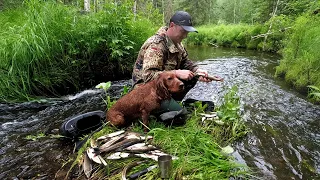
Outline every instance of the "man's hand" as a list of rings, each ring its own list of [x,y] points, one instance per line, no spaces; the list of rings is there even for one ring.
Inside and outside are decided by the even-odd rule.
[[[177,77],[183,80],[191,80],[195,75],[192,71],[188,70],[174,70],[175,73]]]
[[[199,81],[206,82],[211,82],[212,80],[206,77],[208,77],[208,72],[206,70],[198,69],[197,69],[196,73],[201,74],[200,78],[199,76]]]

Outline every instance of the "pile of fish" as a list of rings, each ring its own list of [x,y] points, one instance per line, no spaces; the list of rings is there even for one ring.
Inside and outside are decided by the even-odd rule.
[[[202,115],[201,123],[202,121],[202,125],[207,126],[213,123],[217,125],[224,125],[224,122],[221,120],[219,118],[217,114],[217,112],[209,112],[211,113],[203,114],[205,113],[200,113],[201,117]]]
[[[100,137],[95,140],[91,139],[90,147],[85,152],[82,163],[83,170],[87,178],[90,178],[93,170],[93,163],[100,164],[104,166],[109,166],[103,157],[104,155],[107,160],[116,160],[131,157],[137,157],[151,159],[157,161],[159,156],[168,155],[149,143],[149,141],[154,137],[150,136],[144,136],[138,133],[134,132],[127,132],[122,130],[105,135]],[[177,159],[177,157],[172,157],[172,159]]]

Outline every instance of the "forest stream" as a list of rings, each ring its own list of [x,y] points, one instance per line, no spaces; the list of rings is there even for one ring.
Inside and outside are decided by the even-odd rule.
[[[199,83],[188,93],[187,97],[211,100],[218,105],[222,102],[224,94],[233,86],[237,86],[241,104],[241,113],[247,126],[252,131],[244,138],[232,145],[237,151],[233,154],[238,162],[248,165],[259,179],[320,179],[320,106],[308,102],[306,98],[293,89],[281,79],[274,78],[275,68],[278,64],[280,59],[279,55],[238,49],[228,49],[205,47],[188,47],[190,59],[197,59],[200,68],[208,70],[209,74],[222,76],[225,80],[224,82]],[[107,110],[104,103],[105,93],[100,89],[89,89],[77,94],[53,99],[44,99],[39,101],[13,104],[0,104],[0,162],[1,166],[0,179],[47,179],[60,178],[59,171],[64,164],[69,160],[68,156],[73,150],[73,144],[63,142],[51,136],[67,118],[94,110]],[[109,91],[110,95],[119,95],[124,85],[130,84],[130,80],[113,81]],[[45,137],[34,140],[26,139],[28,135],[38,135],[43,132]]]

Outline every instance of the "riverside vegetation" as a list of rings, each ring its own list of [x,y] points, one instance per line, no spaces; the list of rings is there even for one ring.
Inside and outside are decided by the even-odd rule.
[[[230,145],[244,136],[249,132],[240,116],[240,102],[237,93],[237,87],[233,87],[225,94],[221,106],[216,108],[219,118],[224,124],[209,123],[202,124],[200,114],[204,112],[205,107],[199,102],[194,103],[190,108],[191,112],[185,125],[178,127],[165,127],[162,122],[157,122],[154,117],[150,122],[150,132],[147,134],[153,136],[152,143],[167,153],[178,157],[179,159],[173,161],[173,176],[177,179],[183,179],[184,176],[190,179],[225,179],[241,177],[247,179],[254,176],[252,171],[245,165],[237,163],[231,155],[223,151],[223,147]],[[137,158],[127,158],[118,160],[106,160],[108,166],[104,167],[100,166],[95,168],[92,178],[97,179],[117,179],[121,178],[121,169],[125,166],[137,160]],[[90,138],[83,138],[87,141],[82,148],[78,151],[77,156],[74,161],[69,160],[69,163],[73,162],[69,171],[68,176],[72,176],[73,172],[77,174],[76,170],[77,164],[81,164],[81,160],[86,150],[90,145],[91,140],[110,133],[117,130],[107,124],[103,129],[98,132],[93,134]],[[159,179],[159,170],[156,169],[139,178],[142,179]],[[140,122],[132,125],[129,129],[131,131],[143,133],[143,127]],[[137,167],[132,171],[138,171],[148,167],[156,163],[148,160],[144,165]],[[107,93],[106,101],[107,106],[111,106],[116,100],[111,100]],[[110,86],[110,82],[98,87],[107,90]],[[107,159],[108,153],[102,158]],[[79,176],[85,176],[82,172]],[[125,88],[123,95],[127,92]]]
[[[130,6],[126,5],[118,6],[111,5],[106,6],[104,11],[93,13],[84,13],[71,6],[66,6],[60,3],[50,2],[42,2],[35,0],[26,1],[23,6],[14,10],[7,10],[0,13],[0,21],[3,25],[0,31],[0,97],[1,101],[22,101],[31,100],[37,96],[57,96],[66,93],[72,93],[84,88],[91,87],[104,79],[115,79],[127,74],[131,73],[131,65],[140,45],[155,29],[145,28],[145,26],[154,26],[147,19],[140,18],[133,22],[133,14],[127,12],[131,11]]]
[[[131,68],[141,44],[161,26],[161,15],[156,8],[152,10],[148,17],[142,14],[135,16],[132,12],[133,1],[124,2],[120,5],[109,3],[104,5],[101,11],[91,13],[80,11],[78,7],[54,1],[47,1],[27,0],[21,7],[0,11],[0,21],[3,25],[0,30],[0,99],[5,102],[18,101],[29,101],[41,96],[52,97],[74,92],[86,88],[91,87],[103,81],[131,76]],[[261,50],[281,53],[283,57],[277,70],[276,76],[281,76],[300,89],[310,87],[310,98],[319,102],[319,54],[317,50],[319,46],[319,14],[311,13],[312,7],[307,12],[298,17],[275,16],[265,23],[257,24],[214,24],[198,26],[199,34],[192,33],[186,42],[199,45],[221,46]],[[191,179],[227,179],[231,177],[250,177],[250,170],[245,167],[234,162],[232,157],[221,154],[221,147],[232,143],[242,137],[248,132],[239,114],[239,100],[236,94],[236,90],[232,89],[225,97],[224,103],[216,109],[225,126],[214,125],[202,126],[199,114],[205,109],[199,104],[195,104],[190,118],[185,126],[168,128],[155,121],[151,121],[149,134],[154,136],[153,143],[160,146],[168,152],[178,156],[179,160],[174,162],[175,177],[187,176]],[[111,127],[106,126],[103,130],[95,134],[93,138],[114,131]],[[133,160],[128,158],[114,165],[116,169]],[[110,169],[103,169],[99,172],[102,177],[109,176]],[[158,175],[156,171],[147,174],[146,179],[153,179]],[[79,151],[77,160],[73,164],[77,163],[89,142]],[[142,132],[141,124],[137,124],[132,127],[134,131]],[[113,178],[118,179],[120,174],[114,174]],[[269,33],[268,38],[259,35]],[[105,102],[112,102],[109,97]]]
[[[227,25],[223,24],[219,25],[204,25],[197,28],[199,32],[198,34],[190,34],[187,40],[187,43],[198,45],[206,45],[216,47],[228,47],[252,49],[279,53],[283,56],[278,67],[277,66],[275,76],[285,78],[286,81],[292,84],[295,88],[304,93],[308,91],[308,97],[314,102],[320,103],[319,89],[320,87],[320,53],[318,50],[320,47],[320,28],[318,25],[320,22],[320,18],[319,14],[315,14],[308,12],[294,20],[284,16],[275,17],[265,24],[259,25],[240,24],[234,25]],[[258,37],[268,32],[269,23],[273,23],[272,33],[265,41],[264,36]],[[285,27],[291,27],[288,29]]]
[[[0,100],[6,102],[11,101],[28,101],[43,96],[49,97],[62,95],[75,92],[95,85],[102,81],[130,77],[131,69],[141,44],[162,25],[160,10],[146,2],[146,9],[136,15],[132,13],[133,2],[125,1],[120,5],[112,3],[105,3],[100,11],[89,13],[80,11],[78,6],[68,5],[54,1],[27,0],[24,4],[13,9],[0,10],[0,21],[3,25],[0,30]],[[320,72],[319,35],[319,13],[315,10],[320,4],[312,1],[299,11],[306,12],[291,16],[287,15],[275,15],[264,23],[256,24],[243,23],[235,24],[210,24],[198,26],[199,33],[190,33],[185,43],[189,44],[219,46],[260,50],[280,53],[284,56],[277,68],[275,76],[284,78],[300,91],[309,93],[308,97],[315,102],[319,102]]]

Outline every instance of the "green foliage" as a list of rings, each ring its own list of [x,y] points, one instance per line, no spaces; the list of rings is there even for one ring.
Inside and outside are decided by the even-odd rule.
[[[240,99],[238,95],[237,94],[238,88],[235,86],[233,86],[229,91],[229,92],[224,95],[224,99],[223,103],[219,108],[218,114],[222,119],[224,121],[232,121],[236,120],[240,118],[239,109],[240,111]]]
[[[232,148],[230,146],[224,147],[225,145],[229,145],[236,140],[243,136],[248,132],[244,126],[239,113],[239,98],[237,95],[237,88],[234,87],[225,95],[223,104],[218,109],[219,117],[226,123],[223,125],[214,125],[206,126],[201,123],[201,113],[204,113],[205,106],[202,106],[201,103],[194,103],[193,110],[188,119],[185,125],[178,127],[166,127],[163,123],[159,122],[152,118],[149,126],[151,130],[148,134],[153,136],[152,144],[160,148],[165,152],[178,157],[179,159],[173,161],[173,177],[180,180],[184,177],[190,179],[227,179],[231,177],[236,177],[249,178],[252,174],[247,166],[236,163],[233,157],[225,154],[231,152]],[[120,179],[121,173],[115,170],[121,169],[129,163],[137,160],[137,158],[129,158],[118,160],[106,160],[109,165],[108,170],[103,168],[93,175],[96,178]],[[96,139],[99,137],[110,133],[117,130],[111,126],[105,126],[102,130],[94,134],[91,138]],[[77,160],[73,162],[72,168],[79,162],[83,154],[90,145],[90,138],[85,145],[78,151]],[[139,179],[159,179],[159,169],[155,169]],[[139,123],[135,123],[127,129],[131,131],[143,133],[143,126]],[[133,170],[136,172],[157,162],[149,160],[144,166],[138,167]],[[104,159],[110,154],[102,154]]]
[[[14,11],[6,11],[0,13],[0,17],[1,23],[9,26],[2,26],[0,30],[0,97],[1,101],[26,100],[31,100],[35,96],[39,95],[58,96],[61,92],[65,92],[66,87],[72,90],[77,90],[95,84],[94,80],[105,79],[106,76],[122,74],[126,72],[131,72],[132,64],[136,58],[136,54],[144,40],[156,31],[151,28],[145,28],[146,26],[153,27],[148,20],[141,18],[134,20],[131,12],[132,2],[119,5],[107,4],[104,10],[97,13],[80,14],[76,8],[69,6],[65,6],[59,3],[31,0],[26,2],[24,6]],[[14,17],[18,18],[11,22]]]
[[[104,90],[106,95],[106,98],[102,98],[107,106],[107,109],[109,109],[115,104],[117,100],[115,99],[113,99],[109,96],[108,91],[108,90],[111,86],[111,82],[110,81],[106,83],[101,83],[95,86],[95,88],[99,88]],[[126,84],[123,88],[123,91],[120,96],[121,97],[127,94],[129,91],[130,90],[128,86]]]
[[[102,96],[102,98],[107,106],[107,109],[110,109],[113,105],[114,104],[116,103],[116,100],[111,100],[111,99],[107,92],[108,90],[111,86],[111,82],[110,81],[106,83],[101,83],[95,86],[97,87],[94,88],[99,88],[104,90],[106,95],[106,98],[103,98]]]
[[[28,135],[24,138],[27,140],[30,140],[35,141],[41,138],[45,137],[45,134],[41,132],[42,133],[40,133],[36,135]]]
[[[308,86],[309,90],[308,96],[311,100],[316,102],[320,102],[320,88],[315,86]]]
[[[49,134],[49,136],[46,135],[42,132],[41,132],[36,135],[28,135],[23,139],[29,140],[36,141],[42,138],[48,137],[57,139],[62,137],[61,135]]]
[[[187,44],[202,45],[210,45],[227,47],[231,47],[253,49],[259,49],[259,44],[263,43],[263,38],[252,39],[252,37],[257,35],[267,33],[267,25],[256,25],[240,24],[228,25],[222,24],[220,25],[205,25],[197,27],[198,33],[190,33],[188,37],[185,41]],[[268,39],[267,43],[276,44],[279,42],[281,42],[282,36],[271,36],[273,37]],[[278,51],[282,44],[277,45],[279,46],[271,46],[267,51]]]
[[[320,65],[320,53],[318,49],[320,48],[320,28],[318,24],[320,23],[320,17],[316,15],[311,17],[309,15],[305,15],[298,18],[293,25],[291,34],[287,37],[285,46],[283,52],[284,58],[280,61],[280,65],[276,69],[276,76],[284,76],[286,80],[291,83],[297,88],[305,91],[308,85],[320,86],[320,73],[319,69]]]
[[[23,0],[1,0],[0,3],[0,11],[3,10],[13,9],[19,6],[21,6],[21,5],[23,2]]]
[[[219,118],[223,123],[222,125],[217,125],[217,123],[213,123],[209,124],[208,125],[210,132],[210,133],[214,135],[216,140],[219,144],[224,146],[229,144],[240,138],[244,137],[249,131],[247,129],[242,119],[241,120],[240,109],[240,99],[238,95],[237,96],[238,89],[235,85],[224,95],[224,98],[223,102],[220,107],[217,108],[217,111]]]
[[[163,25],[163,22],[162,15],[159,8],[156,8],[152,2],[149,1],[151,0],[140,0],[138,1],[137,2],[137,13],[139,17],[142,17],[148,19],[152,24],[153,25],[149,28],[155,28],[153,27],[159,28],[157,27]],[[154,29],[155,31],[158,29]]]

